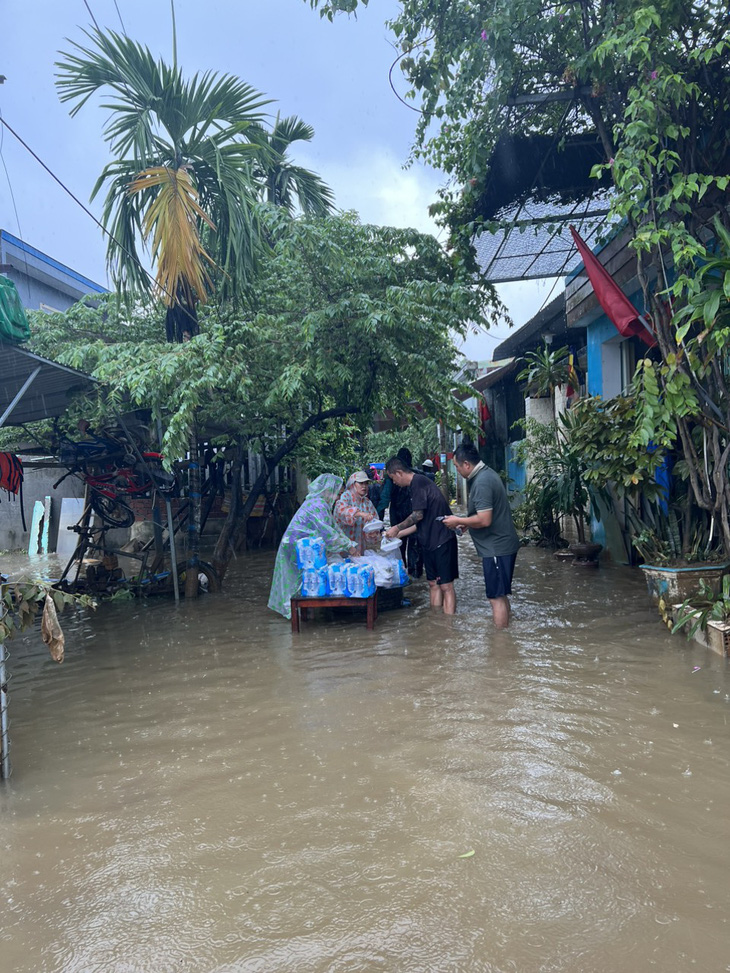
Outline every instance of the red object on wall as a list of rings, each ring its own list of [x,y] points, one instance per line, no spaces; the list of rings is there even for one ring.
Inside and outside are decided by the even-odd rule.
[[[585,269],[599,303],[620,334],[626,337],[637,336],[649,347],[656,345],[656,338],[649,326],[634,306],[572,225],[570,228],[575,244],[581,255]]]

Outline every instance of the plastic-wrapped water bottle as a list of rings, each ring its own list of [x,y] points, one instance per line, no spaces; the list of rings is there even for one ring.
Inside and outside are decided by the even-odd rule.
[[[315,537],[311,539],[311,546],[313,562],[313,566],[319,568],[326,566],[326,550],[324,540],[320,537]]]
[[[326,556],[325,545],[323,539],[319,537],[301,538],[296,543],[297,561],[297,565],[300,569],[313,568],[319,568],[326,565]]]
[[[324,597],[329,593],[328,574],[327,567],[322,568],[304,568],[301,573],[302,577],[302,594],[306,597]]]
[[[342,564],[329,564],[328,571],[329,585],[331,594],[335,596],[346,596],[346,566]]]
[[[363,592],[362,597],[369,597],[376,593],[375,575],[373,567],[369,565],[362,565],[360,569],[363,582]]]
[[[358,566],[353,563],[346,568],[346,581],[347,595],[350,597],[361,597],[360,592],[361,584]]]

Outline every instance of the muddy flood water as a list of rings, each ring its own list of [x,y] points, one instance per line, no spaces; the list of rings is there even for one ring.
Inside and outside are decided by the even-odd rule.
[[[458,613],[453,619],[430,613],[423,581],[410,586],[411,607],[382,613],[372,633],[356,615],[309,622],[298,636],[265,606],[274,554],[258,551],[234,565],[223,593],[177,607],[170,601],[105,603],[96,613],[66,617],[67,655],[62,667],[52,662],[37,635],[11,643],[12,778],[0,784],[1,973],[478,973],[632,973],[730,970],[729,733],[730,683],[726,661],[664,630],[650,607],[640,572],[607,564],[592,573],[558,563],[546,552],[524,549],[517,560],[513,626],[505,633],[491,628],[470,542],[463,540]]]

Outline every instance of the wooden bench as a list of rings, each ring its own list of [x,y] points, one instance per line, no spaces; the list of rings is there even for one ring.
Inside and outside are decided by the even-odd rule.
[[[300,630],[300,612],[302,620],[307,620],[309,609],[317,607],[321,608],[330,607],[366,607],[366,629],[373,630],[377,617],[377,592],[369,597],[346,597],[338,596],[308,597],[299,595],[291,598],[291,616],[292,632],[297,634]]]

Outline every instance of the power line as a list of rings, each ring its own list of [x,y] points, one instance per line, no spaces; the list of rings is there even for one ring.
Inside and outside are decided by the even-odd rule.
[[[19,217],[14,191],[3,152],[4,140],[4,128],[0,128],[0,156],[8,185],[16,222],[18,229],[19,237],[23,240],[23,234]],[[27,253],[24,252],[24,260],[26,271],[27,283],[29,302],[31,298],[31,289]],[[2,122],[2,111],[0,108],[0,122]]]
[[[114,0],[114,4],[123,32],[126,36],[127,32],[117,3],[117,0]]]
[[[91,9],[87,0],[83,0],[85,6],[98,32],[101,33],[99,25]]]

